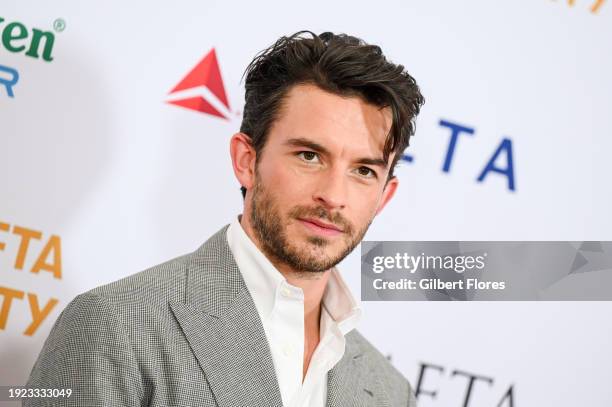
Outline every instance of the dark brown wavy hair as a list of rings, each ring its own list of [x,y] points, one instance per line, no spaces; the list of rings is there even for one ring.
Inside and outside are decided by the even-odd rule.
[[[393,170],[415,131],[415,120],[424,101],[414,78],[407,73],[403,65],[395,64],[387,60],[379,46],[367,44],[361,39],[349,35],[327,32],[317,35],[310,31],[300,31],[290,36],[283,36],[271,46],[258,54],[245,70],[245,103],[240,131],[248,135],[256,152],[256,164],[266,141],[268,132],[279,111],[284,98],[292,86],[300,84],[313,84],[326,91],[342,96],[357,96],[379,108],[390,107],[392,111],[392,125],[383,150],[383,157],[386,162],[393,151],[397,152],[391,165],[387,181],[393,177]],[[246,197],[246,188],[241,186],[242,196]]]

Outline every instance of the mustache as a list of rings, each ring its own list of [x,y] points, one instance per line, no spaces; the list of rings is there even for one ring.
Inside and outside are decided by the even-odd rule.
[[[313,208],[302,206],[296,206],[290,211],[289,215],[293,218],[317,218],[328,223],[332,223],[351,235],[353,232],[352,224],[339,213],[331,214],[328,210],[321,206]]]

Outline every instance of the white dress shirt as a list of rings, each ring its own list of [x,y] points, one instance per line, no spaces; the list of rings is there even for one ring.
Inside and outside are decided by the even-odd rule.
[[[269,345],[283,403],[287,407],[324,407],[326,403],[327,389],[327,373],[343,356],[345,348],[345,334],[354,329],[361,316],[361,310],[336,268],[332,268],[322,299],[320,326],[320,340],[312,356],[303,383],[304,333],[304,294],[301,288],[291,285],[258,248],[246,233],[239,222],[240,215],[234,218],[227,231],[227,240],[248,289],[252,297],[262,322]]]

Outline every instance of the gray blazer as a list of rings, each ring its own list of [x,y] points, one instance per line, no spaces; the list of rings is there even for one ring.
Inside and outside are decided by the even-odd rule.
[[[211,237],[197,251],[79,295],[67,305],[55,323],[32,370],[27,386],[41,388],[72,388],[72,396],[67,399],[31,399],[23,402],[24,406],[58,405],[67,406],[283,406],[270,351],[259,316],[226,240],[226,225]],[[416,406],[409,382],[369,343],[354,329],[346,335],[347,341],[344,356],[328,374],[327,406]]]

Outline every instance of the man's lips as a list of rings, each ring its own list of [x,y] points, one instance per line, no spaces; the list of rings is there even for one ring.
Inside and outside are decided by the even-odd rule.
[[[324,228],[337,231],[339,232],[343,232],[343,230],[337,226],[333,224],[329,224],[321,221],[322,220],[310,218],[299,218],[300,220],[312,223],[322,228]]]

